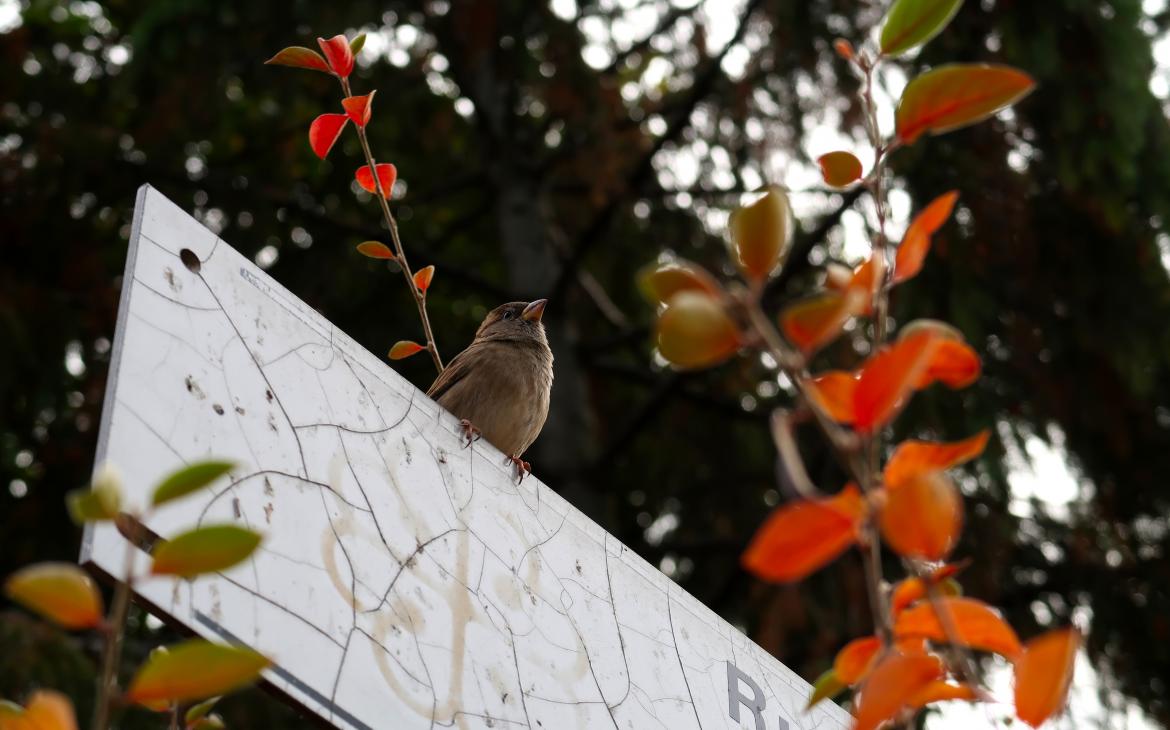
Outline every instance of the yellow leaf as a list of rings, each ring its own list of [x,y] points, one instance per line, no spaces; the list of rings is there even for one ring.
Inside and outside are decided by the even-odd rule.
[[[93,579],[76,565],[65,563],[38,563],[24,568],[11,575],[4,584],[4,592],[12,600],[68,629],[94,628],[102,622],[102,600]]]
[[[692,290],[687,290],[676,293],[658,317],[656,329],[657,346],[663,357],[679,368],[687,369],[709,367],[726,360],[738,350],[741,343],[739,331],[724,309],[723,305],[717,298]]]
[[[773,272],[786,256],[791,236],[791,212],[788,197],[783,189],[773,186],[758,200],[735,211],[730,218],[730,228],[736,256],[741,269],[750,279],[760,281]]]

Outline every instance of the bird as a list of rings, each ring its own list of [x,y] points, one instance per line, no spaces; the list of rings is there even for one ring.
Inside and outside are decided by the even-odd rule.
[[[428,395],[458,418],[468,446],[481,436],[505,454],[516,469],[516,476],[521,482],[532,466],[521,457],[538,436],[547,418],[553,380],[553,354],[549,346],[542,320],[547,298],[529,302],[510,302],[499,306],[489,312],[478,329],[472,343],[448,363],[427,391]]]

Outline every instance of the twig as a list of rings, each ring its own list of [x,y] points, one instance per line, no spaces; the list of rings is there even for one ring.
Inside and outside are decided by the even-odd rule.
[[[131,542],[127,541],[123,578],[117,583],[109,617],[103,629],[105,636],[105,644],[103,652],[103,665],[99,688],[98,697],[92,724],[92,730],[108,730],[112,697],[117,687],[117,668],[121,655],[126,619],[129,607],[133,577],[132,576],[137,547]]]
[[[442,373],[444,366],[433,333],[426,307],[426,294],[418,289],[414,282],[414,277],[400,239],[396,220],[389,207],[386,192],[377,173],[376,165],[363,125],[354,125],[375,186],[376,193],[385,222],[389,230],[397,259],[396,261],[405,279],[408,289],[415,301],[427,342],[426,347],[438,372]],[[348,80],[344,78],[339,78],[346,99],[352,96]]]

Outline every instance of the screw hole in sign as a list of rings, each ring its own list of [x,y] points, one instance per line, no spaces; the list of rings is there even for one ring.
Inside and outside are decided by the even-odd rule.
[[[189,249],[183,248],[180,252],[180,258],[183,264],[191,271],[198,274],[201,268],[201,263],[197,255]]]

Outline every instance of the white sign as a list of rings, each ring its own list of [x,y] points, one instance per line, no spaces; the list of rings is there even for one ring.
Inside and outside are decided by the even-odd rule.
[[[465,450],[457,420],[152,188],[139,191],[97,456],[122,470],[131,502],[145,504],[152,485],[181,464],[210,457],[233,459],[241,465],[227,482],[161,509],[146,525],[164,538],[199,524],[235,522],[265,533],[255,558],[226,572],[190,581],[151,578],[136,585],[140,600],[201,637],[249,645],[275,660],[264,680],[283,695],[336,726],[347,728],[738,728],[775,730],[849,727],[849,715],[830,702],[803,714],[810,686],[533,477],[517,485],[503,456],[483,440]],[[87,531],[81,560],[110,575],[121,575],[125,542],[109,524]]]

